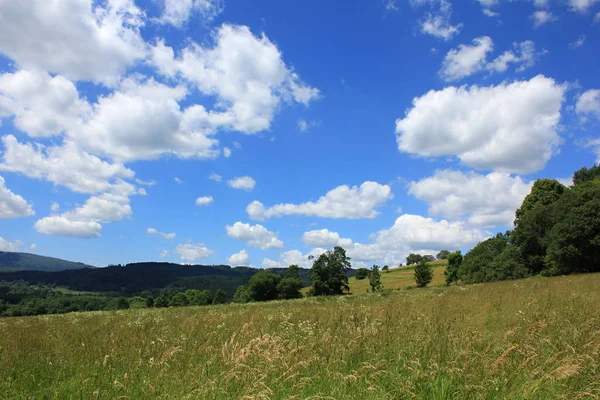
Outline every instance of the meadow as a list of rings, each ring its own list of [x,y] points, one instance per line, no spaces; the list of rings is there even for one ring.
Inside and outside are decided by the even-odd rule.
[[[150,398],[173,399],[571,399],[600,398],[600,273],[551,278],[538,278],[473,285],[404,290],[372,294],[261,303],[158,309],[145,309],[0,319],[0,399],[139,399]]]

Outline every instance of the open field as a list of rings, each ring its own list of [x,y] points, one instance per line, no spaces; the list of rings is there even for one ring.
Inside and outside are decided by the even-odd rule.
[[[198,399],[391,399],[415,398],[430,399],[567,399],[600,398],[600,274],[501,282],[460,287],[403,290],[383,295],[365,295],[241,305],[133,310],[0,319],[0,398],[95,399],[129,398]]]
[[[385,271],[380,271],[381,279],[384,289],[403,289],[411,286],[415,286],[414,273],[414,266],[410,266],[410,267],[391,268],[387,274]],[[430,285],[437,285],[445,282],[444,272],[448,261],[442,260],[430,263],[433,269],[434,273],[433,279]],[[368,278],[359,280],[352,276],[349,280],[350,292],[353,294],[365,294],[370,287]]]

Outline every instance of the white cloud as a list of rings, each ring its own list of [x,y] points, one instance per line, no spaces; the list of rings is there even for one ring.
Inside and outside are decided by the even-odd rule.
[[[33,137],[58,135],[76,123],[78,119],[91,111],[87,102],[79,98],[78,92],[74,84],[61,76],[52,77],[45,72],[24,70],[13,73],[0,74],[0,115],[15,115],[14,123],[17,128]]]
[[[598,139],[593,139],[589,140],[585,143],[585,147],[592,148],[597,157],[596,162],[597,165],[600,165],[600,138],[596,138]]]
[[[225,158],[229,158],[231,156],[232,152],[230,148],[226,147],[224,147],[223,150],[223,154]]]
[[[216,182],[221,182],[223,177],[213,172],[208,176],[208,179],[212,180]]]
[[[554,21],[556,21],[558,18],[551,13],[550,11],[544,10],[536,10],[530,17],[530,18],[533,22],[534,27],[537,28],[547,23]]]
[[[4,145],[4,152],[0,170],[20,173],[31,178],[44,179],[58,185],[64,186],[76,192],[92,194],[109,190],[117,184],[121,178],[133,178],[135,172],[117,163],[110,163],[79,149],[77,145],[72,142],[67,142],[60,146],[44,146],[40,144],[19,143],[13,135],[7,135],[2,138]]]
[[[4,178],[0,175],[0,219],[4,219],[22,217],[30,216],[34,214],[34,211],[32,205],[26,201],[23,197],[14,193],[6,187]]]
[[[331,190],[314,202],[308,202],[300,204],[279,204],[267,209],[260,201],[255,201],[247,206],[246,211],[251,219],[260,220],[287,215],[317,216],[327,218],[345,218],[349,219],[374,218],[379,214],[375,209],[393,197],[390,186],[367,181],[359,186],[350,187],[346,185],[339,186]]]
[[[283,61],[281,52],[264,34],[260,37],[254,36],[248,27],[223,24],[215,34],[213,47],[204,47],[193,42],[176,56],[174,50],[160,41],[152,48],[152,59],[154,64],[162,74],[169,77],[180,76],[197,87],[203,94],[216,97],[219,106],[216,110],[208,111],[201,106],[191,107],[190,124],[213,130],[227,128],[250,134],[269,129],[275,113],[283,103],[300,103],[306,105],[319,96],[319,90],[304,84],[296,73],[289,69]]]
[[[238,177],[227,181],[228,186],[233,187],[231,188],[239,189],[247,191],[251,191],[255,187],[256,181],[252,178],[248,176],[244,176],[242,177]]]
[[[282,241],[278,239],[278,234],[270,231],[260,224],[252,225],[240,222],[236,222],[233,226],[226,226],[227,235],[232,238],[240,240],[245,240],[249,246],[262,248],[262,250],[271,249],[280,249],[284,247],[284,245]]]
[[[157,182],[153,180],[148,181],[144,181],[136,178],[135,181],[137,184],[147,186],[153,186],[157,184]]]
[[[153,235],[158,235],[162,237],[167,240],[171,240],[175,238],[176,237],[176,233],[165,233],[155,230],[157,229],[151,228],[147,228],[147,233]]]
[[[15,252],[19,251],[23,244],[24,243],[19,240],[18,240],[11,242],[6,240],[2,237],[0,237],[0,251],[9,252]]]
[[[587,12],[592,5],[598,2],[600,2],[600,0],[568,0],[569,5],[572,11],[584,13]]]
[[[463,78],[484,69],[486,62],[487,54],[493,51],[493,42],[490,37],[485,36],[476,38],[472,42],[472,46],[460,44],[457,49],[451,49],[445,56],[440,73],[441,77],[447,81],[451,81]]]
[[[452,25],[450,21],[452,14],[452,8],[451,4],[448,0],[424,1],[417,0],[412,2],[417,4],[430,3],[439,3],[439,10],[429,12],[426,17],[421,23],[421,32],[435,37],[447,41],[459,33],[463,26],[463,24]]]
[[[175,252],[184,261],[193,262],[199,259],[207,258],[215,252],[209,249],[202,243],[192,244],[194,243],[188,243],[186,244],[180,244],[176,247]]]
[[[308,121],[303,119],[299,119],[297,125],[300,132],[306,132],[310,130],[315,127],[319,126],[321,122],[315,121]]]
[[[169,250],[162,250],[160,254],[161,259],[167,258],[169,254]]]
[[[249,256],[246,250],[242,250],[238,253],[232,254],[231,256],[227,258],[227,260],[231,265],[236,266],[243,265],[247,265],[249,260]]]
[[[433,216],[439,216],[456,220],[466,217],[469,224],[477,226],[492,227],[503,225],[512,225],[516,209],[520,207],[523,200],[530,191],[532,183],[523,181],[520,177],[512,177],[509,173],[493,172],[486,175],[481,175],[474,172],[465,173],[449,169],[438,171],[432,176],[409,184],[409,193],[420,199],[429,203],[429,214]]]
[[[100,237],[102,232],[102,226],[100,223],[93,221],[82,221],[72,220],[64,216],[60,215],[58,216],[54,216],[46,217],[37,221],[34,226],[37,231],[44,234],[70,237],[91,238]]]
[[[397,142],[400,151],[431,157],[454,155],[465,164],[475,168],[517,173],[528,173],[540,170],[555,152],[561,140],[557,132],[566,86],[558,84],[552,79],[539,75],[527,81],[518,81],[485,87],[476,86],[448,87],[438,91],[433,90],[413,100],[413,107],[407,111],[405,117],[396,121]]]
[[[303,254],[298,250],[292,250],[280,253],[281,262],[276,261],[266,258],[263,259],[263,266],[267,268],[286,268],[292,265],[297,265],[301,268],[311,268],[313,261],[309,260],[309,256],[312,256],[316,258],[327,251],[326,249],[322,248],[316,248],[305,254]]]
[[[0,1],[0,52],[14,60],[22,68],[38,68],[63,75],[72,80],[90,80],[112,85],[132,64],[146,56],[146,46],[139,32],[139,28],[143,25],[144,13],[135,6],[134,0],[108,0],[99,4],[90,0],[29,0],[25,1]]]
[[[578,115],[585,121],[588,117],[594,117],[600,119],[600,89],[592,89],[585,92],[578,97],[575,108]]]
[[[198,197],[195,202],[196,205],[199,206],[204,206],[212,204],[214,201],[213,197],[211,196],[205,196],[201,197]]]
[[[514,50],[508,50],[488,63],[487,59],[488,55],[494,50],[493,42],[490,37],[484,36],[473,39],[472,45],[468,45],[460,44],[457,49],[452,49],[446,54],[439,74],[446,81],[453,81],[461,79],[481,71],[487,70],[489,72],[505,72],[508,68],[510,63],[518,66],[516,71],[520,72],[533,66],[543,52],[536,52],[535,43],[529,40],[518,43],[513,43]]]
[[[37,247],[38,246],[34,243],[33,242],[30,246],[30,250],[35,250]]]
[[[198,14],[204,21],[209,22],[212,20],[223,11],[223,2],[220,0],[164,0],[164,5],[163,14],[160,19],[160,22],[170,24],[176,27],[182,27],[190,18],[194,14]]]
[[[150,79],[144,81],[128,78],[121,82],[119,90],[99,99],[93,106],[92,116],[68,131],[68,135],[86,150],[121,161],[129,161],[155,159],[164,154],[173,154],[182,158],[216,158],[219,153],[217,140],[206,136],[210,131],[197,126],[189,121],[196,117],[190,117],[198,106],[192,106],[185,110],[181,109],[178,102],[186,96],[188,90],[183,86],[170,87]]]
[[[175,177],[174,176],[174,181],[179,184],[183,184],[184,183],[183,180],[179,179],[181,178]]]
[[[54,202],[51,205],[51,212],[54,213],[58,213],[60,209],[60,205],[58,203]]]
[[[315,230],[306,232],[303,234],[302,241],[307,245],[319,247],[325,247],[330,248],[336,246],[348,247],[348,246],[352,245],[352,240],[347,238],[341,238],[337,232],[332,232],[327,229],[322,229],[320,230]]]
[[[585,41],[586,37],[585,35],[581,35],[578,39],[568,44],[571,49],[575,49],[583,46]]]

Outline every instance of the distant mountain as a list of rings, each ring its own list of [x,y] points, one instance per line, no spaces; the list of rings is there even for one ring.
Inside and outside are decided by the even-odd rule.
[[[56,258],[26,253],[12,252],[4,252],[0,251],[0,272],[25,271],[43,271],[50,272],[68,270],[87,268],[92,268],[94,267],[81,263],[68,261]]]

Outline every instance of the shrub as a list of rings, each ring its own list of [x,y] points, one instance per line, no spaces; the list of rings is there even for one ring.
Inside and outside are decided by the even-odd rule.
[[[366,268],[359,268],[355,273],[354,277],[358,280],[362,280],[367,278],[369,274],[369,270]]]
[[[420,262],[415,268],[414,272],[414,276],[417,287],[424,287],[428,285],[432,281],[433,277],[433,271],[431,267],[424,261]]]

